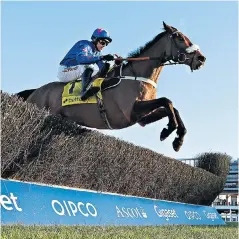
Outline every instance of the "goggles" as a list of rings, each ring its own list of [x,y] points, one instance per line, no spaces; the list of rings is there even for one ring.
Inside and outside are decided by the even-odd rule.
[[[98,42],[103,46],[107,46],[108,44],[109,43],[104,40],[99,40]]]

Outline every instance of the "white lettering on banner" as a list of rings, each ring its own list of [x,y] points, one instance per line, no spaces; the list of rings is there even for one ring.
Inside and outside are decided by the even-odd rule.
[[[87,217],[90,215],[88,213],[84,213],[81,208],[82,205],[85,205],[81,202],[80,202],[76,205],[78,205],[78,208],[82,215],[85,215],[83,216]]]
[[[208,213],[205,211],[203,211],[203,212],[207,218],[207,219],[211,219],[213,222],[215,219],[219,219],[216,213]]]
[[[85,205],[81,202],[78,203],[78,208],[81,213],[85,216],[88,217],[89,215],[89,214],[94,217],[98,216],[97,215],[97,211],[96,209],[92,204],[88,203],[86,204],[86,208],[88,213],[83,213],[81,209],[82,208],[80,207]],[[93,213],[92,211],[93,208]],[[91,207],[91,211],[90,209]]]
[[[127,208],[123,207],[119,208],[120,207],[116,206],[117,217],[123,217],[130,218],[128,217],[135,218],[147,218],[147,215],[143,208],[139,207],[141,208]]]
[[[68,200],[68,204],[70,208],[73,215],[74,216],[76,216],[76,214],[78,210],[75,204],[73,203],[75,202],[69,201]],[[82,213],[81,210],[80,212]]]
[[[23,209],[19,207],[17,203],[17,197],[13,195],[15,194],[11,193],[10,192],[10,197],[9,197],[5,195],[0,195],[0,205],[6,209],[7,210],[13,210],[14,208],[18,211],[21,212],[22,210]],[[14,207],[11,206],[13,205]],[[8,205],[10,206],[7,206]]]
[[[90,214],[91,216],[96,217],[97,216],[97,212],[96,209],[92,204],[88,203],[86,205],[87,210]],[[91,211],[90,209],[91,207]],[[93,213],[92,211],[93,209]]]
[[[186,216],[189,220],[201,220],[201,216],[200,218],[199,212],[198,214],[196,211],[184,211],[184,212]]]
[[[67,202],[63,200],[63,205],[57,200],[52,200],[51,204],[53,209],[58,215],[63,216],[76,216],[77,212],[78,212],[85,217],[87,217],[90,215],[94,217],[98,216],[97,215],[97,211],[93,204],[89,203],[83,204],[85,203],[79,202],[78,201],[77,206],[74,202],[70,201],[67,201]],[[56,209],[56,205],[60,205],[57,207]]]
[[[71,217],[71,215],[65,201],[63,199],[63,202],[68,213],[68,215],[70,215]]]
[[[64,208],[59,201],[55,200],[52,200],[52,204],[51,202],[52,206],[52,207],[57,214],[61,216],[62,216],[66,213],[64,213]],[[61,208],[61,212],[58,211],[55,207],[55,203],[57,203]]]
[[[175,218],[178,218],[178,216],[175,209],[163,209],[162,207],[162,209],[155,205],[154,208],[155,211],[158,216],[162,218],[166,218],[166,221],[169,221],[170,217],[171,219]]]

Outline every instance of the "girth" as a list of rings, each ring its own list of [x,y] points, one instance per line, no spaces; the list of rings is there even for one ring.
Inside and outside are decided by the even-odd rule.
[[[141,77],[123,76],[118,76],[120,77],[116,77],[105,80],[102,82],[101,89],[102,92],[110,88],[117,87],[115,86],[119,85],[122,79],[133,80],[141,81],[152,85],[156,88],[157,87],[156,83],[149,79]],[[95,94],[97,100],[97,104],[100,114],[101,117],[108,129],[113,129],[111,126],[107,117],[107,113],[104,104],[103,99],[101,99]]]

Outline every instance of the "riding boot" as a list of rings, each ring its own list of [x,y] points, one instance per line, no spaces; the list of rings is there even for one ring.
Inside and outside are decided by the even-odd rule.
[[[91,89],[91,86],[93,82],[92,77],[93,69],[89,68],[86,68],[81,77],[82,79],[82,91],[80,95],[81,96],[81,100],[86,100],[88,97],[93,95],[99,91],[101,89],[98,87],[92,87]]]

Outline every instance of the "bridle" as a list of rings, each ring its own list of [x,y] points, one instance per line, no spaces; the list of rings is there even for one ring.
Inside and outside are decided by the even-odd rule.
[[[145,60],[158,60],[159,64],[158,67],[163,66],[171,65],[175,65],[184,64],[186,60],[190,60],[191,59],[187,57],[187,53],[191,53],[194,54],[189,65],[192,70],[192,67],[193,61],[196,55],[197,51],[199,51],[199,47],[197,45],[193,45],[185,49],[178,49],[177,45],[177,44],[174,38],[174,34],[177,34],[177,36],[180,32],[177,30],[175,30],[175,31],[168,35],[168,37],[171,41],[170,53],[168,56],[165,51],[162,56],[156,57],[149,57]],[[173,53],[173,47],[174,45],[177,50],[177,54],[176,57]],[[128,64],[131,68],[133,75],[137,75],[136,74],[131,64]],[[125,59],[126,61],[128,60],[126,59]]]
[[[167,65],[173,65],[180,64],[184,64],[186,60],[190,60],[191,59],[187,57],[187,53],[193,53],[194,55],[191,60],[190,66],[192,70],[192,68],[193,60],[196,54],[197,50],[199,50],[199,47],[195,45],[194,45],[183,50],[178,49],[177,44],[174,38],[174,34],[177,34],[177,36],[180,32],[177,30],[176,30],[173,32],[168,36],[171,40],[171,52],[170,56],[165,56],[164,58],[165,62],[169,61],[169,63],[163,63],[161,64],[162,66]],[[173,46],[177,46],[175,48],[179,50],[177,50],[177,54],[176,57],[173,53]],[[172,60],[173,62],[170,61]],[[193,49],[195,50],[192,50]]]

